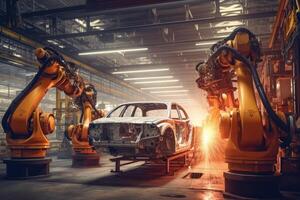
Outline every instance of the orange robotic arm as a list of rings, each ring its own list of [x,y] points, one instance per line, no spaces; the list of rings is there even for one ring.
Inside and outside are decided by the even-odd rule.
[[[80,96],[75,99],[75,103],[79,108],[82,112],[80,123],[76,125],[70,125],[67,130],[67,137],[71,139],[73,147],[75,154],[87,155],[96,153],[92,146],[90,144],[88,135],[88,130],[90,122],[95,119],[100,118],[104,116],[104,111],[100,110],[99,112],[95,107],[96,103],[96,99],[97,93],[93,85],[89,84],[86,84],[83,92]]]
[[[210,114],[214,121],[218,123],[218,130],[223,138],[227,139],[227,143],[225,149],[225,159],[228,164],[229,172],[224,172],[225,182],[225,193],[229,195],[249,197],[273,197],[278,195],[278,180],[274,174],[276,161],[279,145],[279,132],[277,127],[288,133],[293,129],[274,112],[265,94],[255,67],[259,59],[259,44],[254,34],[248,30],[243,28],[238,28],[223,41],[213,45],[211,54],[207,62],[196,67],[200,77],[197,81],[199,88],[207,91],[209,98],[215,96],[219,104],[211,104],[219,106],[217,110],[214,105]],[[256,101],[253,83],[254,82],[262,103],[272,123],[263,123],[261,114]],[[236,89],[238,103],[233,94]],[[264,191],[260,193],[257,191]]]
[[[45,157],[47,148],[49,148],[49,142],[45,135],[52,133],[55,128],[55,122],[53,114],[49,113],[43,112],[37,107],[50,88],[56,87],[60,90],[64,91],[66,95],[73,97],[79,97],[82,93],[84,89],[84,83],[82,79],[64,60],[60,55],[50,48],[40,48],[35,51],[37,58],[42,65],[36,75],[26,88],[17,96],[9,107],[2,119],[2,125],[7,137],[7,142],[10,149],[12,158],[41,158]]]

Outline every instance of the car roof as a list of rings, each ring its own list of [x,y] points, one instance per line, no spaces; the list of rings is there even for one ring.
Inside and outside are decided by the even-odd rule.
[[[169,101],[138,101],[134,102],[129,102],[123,103],[117,106],[125,105],[138,104],[156,103],[160,103],[168,105],[174,104],[179,105],[178,103]]]

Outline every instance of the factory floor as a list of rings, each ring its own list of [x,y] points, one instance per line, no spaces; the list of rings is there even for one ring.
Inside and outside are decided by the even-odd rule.
[[[173,175],[165,175],[163,166],[155,165],[143,165],[143,162],[136,163],[122,167],[123,173],[115,174],[109,171],[114,168],[114,164],[109,160],[109,156],[105,155],[101,157],[101,167],[81,169],[79,168],[71,168],[71,160],[67,159],[59,159],[53,158],[50,168],[51,176],[39,179],[23,180],[9,180],[5,179],[5,165],[0,164],[0,200],[28,200],[45,199],[66,200],[70,199],[75,200],[87,199],[90,200],[94,199],[129,200],[152,200],[185,199],[194,200],[198,199],[207,200],[215,200],[224,199],[222,192],[224,188],[223,173],[227,167],[223,162],[205,163],[202,162],[192,167],[188,167],[177,169]],[[189,172],[197,172],[202,173],[202,177],[194,178],[186,176]],[[283,199],[300,199],[296,197]]]

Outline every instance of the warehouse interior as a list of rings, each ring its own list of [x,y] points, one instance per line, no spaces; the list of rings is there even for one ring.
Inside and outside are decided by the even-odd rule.
[[[0,0],[0,196],[2,200],[19,199],[134,199],[193,199],[210,200],[233,199],[300,199],[300,8],[300,0],[79,0]]]

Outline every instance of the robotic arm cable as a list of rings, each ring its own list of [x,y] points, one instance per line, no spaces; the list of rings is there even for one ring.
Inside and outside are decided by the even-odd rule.
[[[287,123],[284,122],[275,112],[272,108],[269,101],[268,100],[264,90],[258,74],[256,69],[250,61],[249,59],[248,59],[235,49],[226,45],[226,42],[234,38],[236,34],[240,32],[247,33],[251,36],[255,35],[248,30],[249,29],[242,28],[238,28],[235,30],[227,37],[222,41],[212,46],[211,50],[213,51],[206,63],[210,63],[214,61],[222,52],[226,51],[232,53],[234,59],[238,60],[242,62],[247,66],[250,71],[254,81],[257,90],[265,109],[272,120],[280,129],[287,133],[289,133],[293,128],[293,117],[291,116],[288,117]],[[196,67],[196,68],[198,72],[200,65],[203,63],[199,63]],[[298,128],[294,128],[297,133],[300,133],[300,129]],[[260,48],[255,48],[258,49]]]

